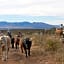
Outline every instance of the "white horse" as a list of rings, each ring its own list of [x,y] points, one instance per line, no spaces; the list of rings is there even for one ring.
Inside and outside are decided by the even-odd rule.
[[[0,42],[2,55],[2,60],[7,60],[8,56],[8,52],[10,47],[11,40],[9,36],[3,35],[1,36],[0,37]]]

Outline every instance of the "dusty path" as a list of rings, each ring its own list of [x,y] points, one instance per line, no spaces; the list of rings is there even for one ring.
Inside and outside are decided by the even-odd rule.
[[[51,56],[48,57],[48,56],[47,57],[44,57],[43,55],[38,55],[38,53],[36,53],[36,51],[35,50],[38,48],[37,46],[33,46],[31,50],[31,56],[27,58],[25,57],[25,54],[20,52],[19,50],[13,49],[11,48],[9,52],[9,57],[7,61],[3,61],[1,60],[1,56],[0,56],[0,64],[60,64],[55,62],[55,60]],[[35,53],[32,52],[35,51]],[[35,53],[36,53],[36,54]],[[37,54],[37,55],[36,55]]]

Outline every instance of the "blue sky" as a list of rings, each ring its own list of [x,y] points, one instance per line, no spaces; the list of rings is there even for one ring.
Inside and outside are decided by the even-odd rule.
[[[44,22],[50,24],[59,24],[63,23],[64,25],[64,0],[0,0],[0,21],[16,22],[28,21],[31,22]]]
[[[28,16],[24,15],[26,16],[20,15],[0,15],[0,21],[4,22],[2,21],[11,22],[21,22],[25,21],[32,22],[42,22],[54,25],[63,24],[64,24],[64,17],[58,16]]]

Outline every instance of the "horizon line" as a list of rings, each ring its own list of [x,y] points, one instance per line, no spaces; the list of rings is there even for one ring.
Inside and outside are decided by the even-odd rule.
[[[51,24],[44,22],[37,22],[33,21],[35,22],[24,21],[20,22],[17,22],[13,21],[15,22],[5,21],[0,21],[0,24],[2,22],[13,23],[20,23],[24,22],[31,23],[43,23],[51,25],[55,25],[56,24]],[[60,25],[62,24],[58,24],[56,25]]]

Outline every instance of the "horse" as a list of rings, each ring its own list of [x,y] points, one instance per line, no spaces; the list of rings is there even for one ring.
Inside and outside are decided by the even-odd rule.
[[[16,36],[15,34],[14,39],[15,48],[18,49],[20,44],[21,36],[20,38],[17,34]]]
[[[0,37],[0,42],[2,55],[2,60],[7,60],[8,56],[8,52],[10,47],[11,40],[9,36],[3,35],[1,36]]]
[[[26,56],[26,57],[30,56],[30,51],[32,43],[32,41],[28,38],[24,39],[23,40],[21,46],[22,54],[24,49]]]
[[[57,37],[58,35],[60,38],[63,34],[63,33],[62,29],[58,28],[57,27],[55,33]]]

